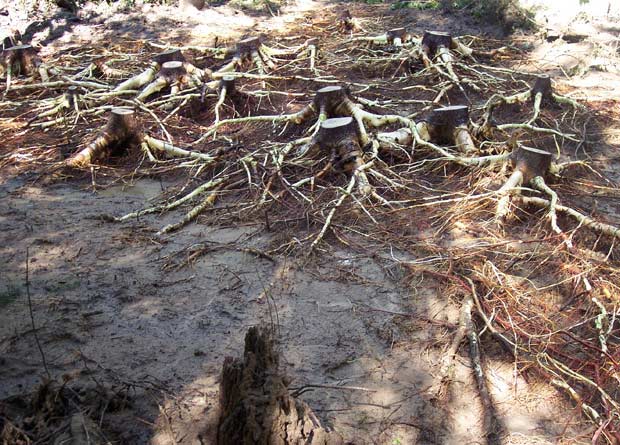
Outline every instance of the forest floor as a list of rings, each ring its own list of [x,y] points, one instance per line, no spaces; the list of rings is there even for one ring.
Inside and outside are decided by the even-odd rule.
[[[323,385],[301,395],[323,422],[353,444],[553,444],[612,443],[618,412],[584,385],[554,369],[540,354],[547,353],[583,371],[606,376],[608,362],[587,350],[598,345],[594,297],[606,307],[611,320],[607,340],[611,364],[620,362],[620,338],[614,314],[619,311],[616,238],[601,236],[561,216],[560,223],[573,240],[575,250],[565,250],[540,209],[523,206],[504,232],[491,226],[494,201],[450,202],[398,212],[347,207],[309,258],[305,254],[325,219],[315,205],[298,208],[293,199],[247,216],[239,210],[261,192],[238,189],[185,228],[159,237],[154,232],[180,219],[188,208],[115,223],[104,219],[154,205],[199,184],[196,169],[170,163],[152,165],[137,153],[85,170],[58,170],[58,163],[92,139],[105,120],[100,114],[46,129],[26,126],[39,100],[59,92],[15,90],[3,97],[0,120],[0,422],[15,418],[47,376],[72,389],[113,444],[211,444],[218,411],[218,386],[224,357],[242,355],[244,336],[250,325],[274,325],[283,365],[295,388],[310,384]],[[370,60],[374,55],[351,45],[335,28],[345,4],[314,0],[301,0],[270,14],[222,4],[199,12],[143,4],[134,11],[118,10],[120,6],[90,5],[75,19],[59,13],[37,38],[43,59],[83,65],[102,52],[125,71],[139,72],[160,49],[146,44],[219,46],[261,33],[270,44],[300,42],[314,35],[323,40],[327,55],[316,63],[320,72],[350,85],[356,96],[374,100],[381,113],[416,113],[436,95],[436,78],[408,79],[422,67],[384,53],[385,63]],[[509,46],[507,57],[484,59],[484,65],[526,73],[552,74],[556,92],[584,102],[588,112],[578,115],[567,108],[542,111],[545,121],[578,135],[580,142],[548,137],[541,143],[565,160],[585,159],[592,169],[575,169],[552,184],[563,202],[611,225],[620,221],[620,67],[617,63],[620,25],[603,17],[584,16],[583,25],[592,32],[577,42],[547,42],[537,34],[518,34],[505,40],[494,27],[481,25],[466,15],[408,9],[392,10],[389,4],[346,3],[370,35],[403,25],[419,36],[427,28],[447,30],[483,50]],[[436,393],[439,370],[457,330],[467,284],[462,277],[473,278],[490,317],[519,345],[548,338],[550,347],[513,355],[488,333],[480,332],[482,359],[501,438],[492,443],[466,345],[458,349],[447,388]],[[401,177],[415,176],[416,204],[450,198],[497,189],[506,177],[505,169],[471,170],[451,165],[404,167],[403,158],[393,157]],[[265,83],[248,79],[244,91],[269,89],[285,93],[251,98],[246,105],[254,115],[297,111],[318,86],[293,78]],[[268,124],[244,127],[204,146],[205,152],[224,143],[231,151],[298,138],[303,130]],[[188,143],[212,124],[212,110],[198,109],[163,121],[177,144]],[[586,417],[568,393],[551,384],[553,378],[570,382],[608,422],[608,431]],[[474,119],[480,117],[493,83],[487,92],[469,91]],[[564,329],[587,345],[573,351],[554,334]],[[188,50],[197,65],[216,66],[224,62]],[[528,117],[529,104],[499,115],[502,119]],[[616,367],[610,371],[610,398],[618,402]],[[456,88],[439,104],[458,103],[461,94]],[[9,26],[23,29],[33,18],[25,15]],[[342,188],[348,183],[342,174],[328,176]],[[592,328],[587,332],[571,331],[570,322]],[[532,145],[542,136],[516,134]],[[316,199],[334,199],[325,186]],[[515,81],[510,92],[521,91],[526,83]],[[151,130],[163,138],[159,123],[152,121]],[[232,107],[224,107],[225,117],[232,117]],[[541,325],[527,323],[537,314]],[[10,19],[0,15],[6,30]],[[161,121],[170,111],[156,113]],[[476,317],[477,331],[485,325]]]

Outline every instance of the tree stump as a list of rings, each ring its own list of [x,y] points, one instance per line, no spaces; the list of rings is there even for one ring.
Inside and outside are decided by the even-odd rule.
[[[307,404],[290,396],[287,387],[287,379],[279,372],[279,358],[273,347],[273,341],[268,330],[255,327],[248,329],[245,339],[244,359],[225,358],[220,386],[221,413],[218,424],[217,445],[343,445],[343,440],[338,434],[328,431],[322,427],[319,421]]]

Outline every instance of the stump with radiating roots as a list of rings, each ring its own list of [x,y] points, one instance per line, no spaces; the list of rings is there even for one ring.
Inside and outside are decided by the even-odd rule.
[[[407,32],[405,28],[397,28],[386,31],[386,39],[388,44],[396,46],[401,46],[405,43],[411,40],[411,35]]]
[[[447,50],[454,49],[452,36],[448,33],[435,31],[425,31],[421,43],[423,53],[432,61],[437,55],[439,55],[442,48]]]
[[[461,105],[443,107],[432,111],[425,122],[418,123],[417,128],[421,138],[426,141],[432,141],[436,143],[446,143],[455,145],[460,152],[469,155],[478,151],[477,150],[469,130],[469,107]]]
[[[143,89],[137,97],[137,100],[143,101],[150,96],[160,91],[169,85],[171,89],[171,95],[178,93],[182,88],[186,84],[189,82],[188,74],[184,64],[182,61],[168,61],[163,63],[156,78]]]
[[[423,63],[427,68],[432,66],[440,72],[440,68],[433,64],[435,60],[439,61],[445,68],[449,77],[457,83],[459,80],[453,69],[454,58],[451,51],[455,51],[465,57],[471,57],[473,52],[471,49],[461,43],[449,33],[434,31],[425,31],[420,44],[420,53]]]
[[[66,161],[67,165],[71,167],[80,167],[88,165],[94,162],[104,160],[110,156],[117,153],[121,150],[141,144],[142,136],[140,128],[135,118],[135,114],[133,110],[126,108],[113,108],[110,112],[107,124],[96,139],[86,147]]]
[[[235,53],[232,60],[227,64],[218,70],[217,73],[224,73],[234,71],[237,69],[243,69],[248,65],[254,65],[259,73],[263,75],[267,73],[267,69],[271,69],[275,68],[275,63],[268,53],[268,48],[263,45],[260,37],[255,36],[244,39],[237,42]]]
[[[534,123],[538,119],[542,105],[559,104],[566,104],[578,109],[584,106],[569,98],[554,93],[552,87],[551,78],[547,75],[539,75],[529,90],[509,96],[494,95],[486,102],[482,123],[479,127],[479,133],[483,136],[489,139],[493,137],[493,129],[497,128],[501,130],[525,127]],[[524,124],[496,124],[493,120],[493,113],[496,108],[503,105],[524,104],[530,102],[533,104],[533,114]]]
[[[211,71],[207,69],[203,70],[196,67],[187,61],[182,52],[178,49],[174,49],[165,51],[154,56],[150,66],[141,73],[120,83],[115,89],[115,91],[133,90],[145,87],[137,97],[141,101],[177,80],[181,80],[178,75],[183,74],[182,82],[178,83],[179,88],[188,83],[195,86],[201,85],[206,78],[211,76]]]
[[[552,154],[546,151],[530,147],[518,146],[509,157],[514,167],[514,171],[498,192],[500,196],[496,210],[496,222],[501,226],[510,212],[510,198],[512,194],[520,194],[518,187],[524,184],[531,184],[536,188],[552,196],[553,207],[557,201],[557,195],[546,186],[544,179],[552,164]],[[555,208],[551,209],[555,214]],[[555,226],[555,219],[553,222]]]
[[[337,433],[327,431],[307,404],[291,396],[287,388],[288,380],[280,370],[278,354],[275,350],[271,334],[267,329],[251,327],[246,334],[243,359],[226,358],[223,365],[220,387],[220,414],[217,431],[217,445],[343,445],[343,440]]]

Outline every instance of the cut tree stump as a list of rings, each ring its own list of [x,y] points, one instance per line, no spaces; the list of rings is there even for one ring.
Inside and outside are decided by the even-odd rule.
[[[248,331],[245,338],[245,349],[243,359],[225,358],[220,386],[221,415],[218,424],[217,445],[343,445],[343,440],[337,433],[328,431],[321,426],[320,422],[306,403],[290,396],[287,387],[287,378],[279,371],[279,358],[273,347],[273,342],[269,330],[252,326]]]

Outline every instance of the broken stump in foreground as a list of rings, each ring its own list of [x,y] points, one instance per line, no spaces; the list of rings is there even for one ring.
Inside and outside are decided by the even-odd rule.
[[[343,445],[343,440],[337,433],[328,431],[321,426],[320,422],[306,403],[290,396],[285,377],[279,371],[279,358],[273,347],[273,342],[269,330],[251,326],[246,335],[244,357],[239,359],[226,358],[223,366],[220,387],[221,414],[218,424],[217,445]]]

